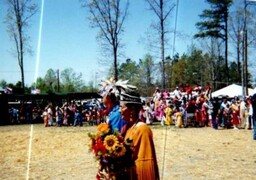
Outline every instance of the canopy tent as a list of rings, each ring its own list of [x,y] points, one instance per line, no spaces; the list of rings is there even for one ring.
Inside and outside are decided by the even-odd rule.
[[[230,84],[232,85],[227,86],[212,93],[212,97],[216,97],[223,96],[233,97],[237,96],[239,97],[243,96],[242,86],[234,84]],[[255,93],[254,89],[248,88],[248,95],[250,96],[254,94]]]

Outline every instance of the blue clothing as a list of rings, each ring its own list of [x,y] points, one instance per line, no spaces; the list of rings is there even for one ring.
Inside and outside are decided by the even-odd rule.
[[[83,126],[83,122],[82,113],[78,112],[75,112],[74,117],[74,125],[72,126],[75,126],[79,123],[80,126]]]
[[[253,140],[256,140],[256,116],[253,116]]]
[[[256,140],[256,92],[252,97],[252,104],[253,112],[252,116],[253,120],[253,140]]]
[[[59,125],[60,127],[62,119],[62,114],[61,110],[57,110],[57,112],[58,116],[56,120],[58,126]]]
[[[109,113],[109,120],[108,122],[112,130],[117,129],[118,129],[118,130],[120,133],[123,127],[126,123],[126,121],[124,121],[121,117],[121,115],[119,111],[120,106],[119,105],[115,105],[111,110]]]

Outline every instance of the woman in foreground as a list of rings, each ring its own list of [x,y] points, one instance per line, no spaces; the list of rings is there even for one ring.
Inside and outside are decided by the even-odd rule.
[[[142,106],[140,98],[138,94],[133,92],[124,92],[126,93],[121,93],[120,98],[120,110],[122,117],[127,123],[124,129],[122,134],[124,134],[126,139],[131,139],[133,143],[134,149],[133,158],[135,163],[135,167],[131,168],[131,179],[146,180],[144,179],[151,180],[159,180],[159,173],[157,161],[153,139],[153,135],[151,130],[145,123],[141,121],[143,115],[141,109],[142,111]]]

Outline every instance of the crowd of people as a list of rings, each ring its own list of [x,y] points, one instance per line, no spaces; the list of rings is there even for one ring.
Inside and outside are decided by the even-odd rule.
[[[105,121],[104,110],[102,103],[98,102],[94,99],[94,103],[89,104],[87,103],[75,102],[77,101],[66,102],[60,106],[56,105],[53,105],[53,103],[49,103],[45,108],[41,108],[38,106],[32,106],[32,104],[28,104],[24,105],[19,108],[10,105],[9,110],[9,114],[10,120],[12,124],[40,123],[43,122],[45,127],[56,126],[60,127],[61,126],[83,126],[85,123],[89,125],[96,125],[103,121]]]
[[[210,85],[205,87],[204,89],[199,86],[193,88],[187,84],[184,88],[176,87],[174,91],[161,91],[158,87],[152,96],[142,100],[142,107],[141,117],[145,123],[150,125],[159,122],[162,126],[166,125],[169,126],[173,125],[180,128],[192,126],[197,127],[208,127],[210,126],[215,129],[222,128],[247,129],[249,130],[253,128],[252,111],[253,113],[252,102],[252,97],[242,98],[235,97],[231,98],[225,97],[211,97],[211,89]],[[84,104],[75,101],[67,102],[60,106],[54,105],[50,103],[44,108],[41,109],[39,106],[33,106],[29,104],[18,109],[10,105],[9,112],[10,119],[12,124],[26,123],[43,122],[45,127],[56,125],[57,126],[81,126],[84,124],[93,125],[97,125],[102,122],[106,122],[107,118],[114,119],[111,117],[119,113],[118,101],[114,95],[110,96],[103,96],[103,100],[92,100],[94,101],[93,105]],[[115,113],[109,113],[109,106],[113,106],[108,102],[112,102],[116,103]],[[117,128],[121,131],[122,124]],[[112,125],[115,127],[118,125]]]
[[[64,103],[61,107],[57,106],[53,107],[51,103],[45,108],[43,113],[42,116],[44,123],[45,127],[54,125],[54,121],[56,126],[83,126],[85,123],[89,125],[96,125],[104,121],[105,118],[103,114],[104,114],[104,106],[100,105],[86,106],[86,104],[81,104],[80,102],[76,103],[75,101],[72,101],[72,103]]]
[[[144,108],[146,112],[146,122],[151,125],[153,118],[154,118],[161,122],[161,125],[174,125],[178,127],[189,127],[187,126],[206,127],[210,126],[215,129],[222,128],[246,129],[250,130],[253,126],[253,122],[252,117],[253,113],[252,102],[252,97],[250,96],[246,98],[238,98],[237,96],[232,98],[224,97],[219,97],[211,98],[211,89],[210,85],[205,88],[198,87],[192,88],[187,84],[186,88],[181,88],[177,87],[173,92],[167,92],[165,91],[161,92],[157,87],[150,102],[146,103],[146,108]]]

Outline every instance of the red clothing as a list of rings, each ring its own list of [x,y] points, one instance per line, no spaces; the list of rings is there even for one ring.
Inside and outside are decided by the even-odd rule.
[[[234,125],[238,125],[239,123],[239,119],[238,112],[236,110],[232,110],[232,124]]]
[[[204,103],[202,106],[201,113],[201,115],[202,121],[206,121],[208,116],[207,109],[208,111],[208,109]]]
[[[239,125],[240,122],[239,117],[240,119],[239,114],[239,110],[240,106],[233,104],[232,103],[231,110],[232,110],[231,113],[232,120],[232,124],[235,126]]]
[[[196,103],[196,108],[195,117],[197,122],[202,122],[202,116],[203,114],[202,109],[202,105],[204,101],[204,98],[202,97],[198,97],[197,102],[196,100],[197,105]]]
[[[192,94],[192,90],[191,86],[187,85],[189,86],[186,86],[185,90],[186,88],[186,93],[188,94]]]

